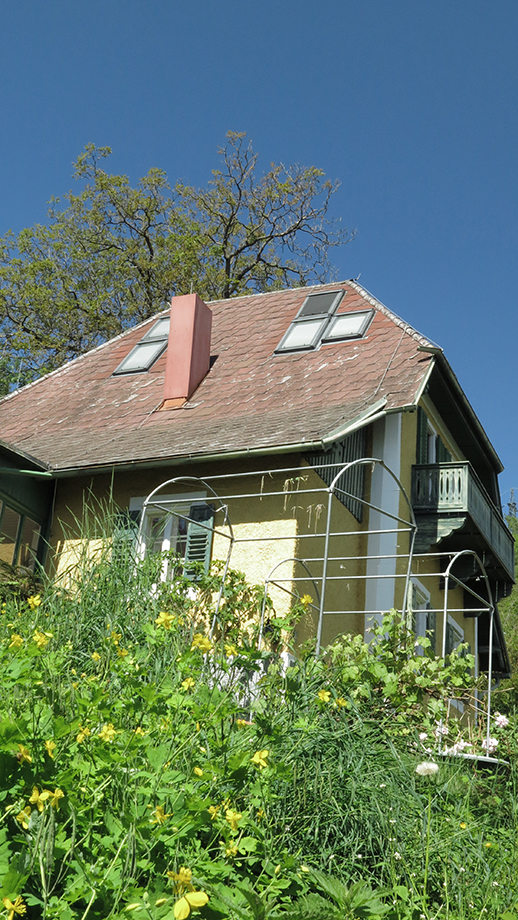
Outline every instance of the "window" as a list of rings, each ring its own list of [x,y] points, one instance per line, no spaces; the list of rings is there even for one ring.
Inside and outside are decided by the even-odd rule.
[[[460,644],[464,642],[464,632],[452,618],[448,614],[448,619],[446,629],[446,653],[447,655],[457,648]]]
[[[432,425],[423,409],[419,406],[418,410],[417,429],[417,464],[431,464],[452,462],[452,456],[444,444],[440,436]]]
[[[431,645],[429,650],[434,656],[436,652],[436,613],[431,610],[430,595],[421,583],[416,580],[412,582],[412,606],[413,628],[416,639],[427,637],[430,641]],[[417,654],[422,655],[425,653],[423,646],[419,645],[416,647]]]
[[[207,572],[210,566],[214,521],[214,507],[205,501],[205,494],[192,495],[160,495],[155,497],[155,503],[147,506],[144,523],[141,531],[142,537],[139,553],[143,557],[156,553],[173,551],[186,561],[183,572],[187,577],[194,575],[193,563],[201,563]],[[135,538],[138,532],[141,510],[145,499],[139,498],[130,501],[129,516],[133,523]],[[170,560],[165,560],[162,578],[166,579],[174,575]]]
[[[10,565],[20,565],[31,570],[34,570],[40,536],[41,526],[28,516],[13,509],[4,502],[0,501],[0,561]]]
[[[359,338],[365,334],[374,314],[373,310],[362,311],[351,313],[336,314],[337,309],[346,291],[341,290],[332,292],[308,295],[298,313],[276,349],[276,353],[316,349],[321,344]]]
[[[170,323],[170,316],[159,319],[122,361],[113,373],[115,375],[138,373],[149,370],[167,347]]]

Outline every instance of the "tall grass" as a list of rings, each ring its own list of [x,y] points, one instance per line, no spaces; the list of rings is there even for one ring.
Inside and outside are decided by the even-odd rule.
[[[160,581],[161,558],[137,561],[131,541],[121,539],[118,511],[100,509],[80,523],[75,563],[60,577],[43,577],[37,594],[26,600],[14,593],[5,603],[0,619],[0,667],[4,679],[0,709],[0,769],[4,820],[0,822],[0,894],[7,909],[20,897],[32,917],[79,920],[138,916],[174,920],[199,908],[185,900],[190,891],[201,892],[200,915],[217,920],[372,917],[468,920],[514,915],[518,894],[516,871],[516,735],[512,724],[498,730],[509,761],[490,771],[482,762],[437,755],[436,722],[446,714],[450,678],[469,688],[470,679],[460,655],[438,669],[423,656],[413,658],[413,643],[396,615],[389,616],[371,647],[359,637],[345,637],[319,659],[310,650],[285,674],[275,650],[256,651],[249,623],[260,611],[261,594],[235,572],[224,587],[225,603],[212,643],[207,636],[221,575],[217,572],[184,579],[178,563],[174,584]],[[420,777],[415,768],[422,761],[436,761],[436,774]],[[457,740],[463,729],[452,719],[448,730]],[[182,865],[193,872],[188,884],[180,872]]]

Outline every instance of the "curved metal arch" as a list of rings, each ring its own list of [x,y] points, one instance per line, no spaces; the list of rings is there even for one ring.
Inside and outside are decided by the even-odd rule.
[[[494,627],[494,619],[495,607],[490,582],[484,565],[475,550],[466,549],[457,552],[450,561],[445,572],[444,610],[443,615],[442,658],[446,657],[446,638],[448,594],[450,577],[460,585],[474,597],[487,607],[487,611],[490,616],[489,637],[488,670],[487,713],[486,738],[486,755],[489,751],[491,706]],[[487,590],[488,599],[483,598],[454,575],[451,570],[454,564],[463,556],[472,556],[477,562]]]
[[[277,584],[271,577],[275,571],[283,565],[290,562],[299,564],[305,569],[308,576],[308,580],[312,582],[320,607],[320,593],[316,582],[310,570],[305,561],[295,557],[288,557],[275,564],[269,572],[265,579],[264,583],[265,587],[261,612],[260,627],[257,646],[258,651],[261,649],[264,623],[264,618],[270,582],[285,591],[293,597],[297,597],[295,592]]]
[[[161,508],[159,502],[153,501],[154,496],[168,486],[180,483],[198,484],[207,490],[212,498],[216,500],[219,505],[216,509],[216,513],[221,510],[224,514],[222,527],[228,527],[230,534],[214,527],[214,532],[228,539],[228,549],[213,617],[209,634],[212,639],[216,624],[222,599],[224,586],[230,564],[231,555],[235,539],[234,533],[228,512],[228,505],[222,502],[218,494],[209,483],[198,477],[180,476],[164,481],[147,496],[142,506],[142,510],[138,533],[138,546],[141,546],[145,514],[150,504]],[[174,509],[162,507],[167,514],[175,514]],[[187,522],[192,520],[186,517]]]
[[[369,508],[378,512],[400,523],[408,525],[410,529],[410,542],[403,600],[403,613],[408,619],[409,613],[408,602],[412,563],[417,526],[411,502],[401,481],[383,460],[371,457],[358,459],[345,464],[336,474],[327,490],[329,494],[324,549],[322,584],[319,618],[317,633],[316,654],[320,654],[326,586],[332,504],[331,497],[335,494],[337,483],[344,474],[352,467],[364,465],[379,465],[391,476],[405,500],[409,513],[409,521],[374,505],[365,499],[359,499],[355,496],[343,490],[338,490],[344,495],[352,498]]]

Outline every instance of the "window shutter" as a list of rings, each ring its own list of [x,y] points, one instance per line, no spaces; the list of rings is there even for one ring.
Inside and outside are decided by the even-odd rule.
[[[428,461],[428,420],[426,414],[422,408],[418,406],[417,415],[417,435],[416,458],[416,462],[419,464],[426,464]]]
[[[442,463],[448,463],[452,461],[452,455],[445,446],[440,437],[438,437],[436,451],[437,449],[437,462]]]
[[[141,515],[141,510],[128,510],[121,512],[116,515],[115,524],[113,532],[113,552],[119,558],[126,554],[135,550]]]
[[[195,573],[191,563],[202,563],[205,573],[209,571],[213,536],[213,525],[215,510],[213,506],[206,503],[197,503],[190,506],[185,557],[184,577],[193,578]]]

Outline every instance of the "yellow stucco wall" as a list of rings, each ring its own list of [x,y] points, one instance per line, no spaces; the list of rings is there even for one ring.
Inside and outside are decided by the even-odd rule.
[[[303,567],[291,560],[304,560],[319,584],[322,577],[328,494],[327,488],[314,469],[298,456],[243,462],[232,461],[211,465],[210,470],[198,465],[134,471],[59,480],[51,543],[54,548],[58,572],[65,572],[82,550],[78,537],[78,522],[83,521],[83,504],[90,506],[86,531],[89,535],[90,551],[97,552],[102,536],[95,517],[102,517],[104,507],[128,508],[131,499],[145,496],[169,478],[210,476],[211,485],[228,506],[235,541],[231,557],[231,567],[244,572],[251,583],[262,584],[274,566],[282,560],[288,560],[276,573],[287,591],[310,595],[318,606],[317,590]],[[325,609],[341,612],[324,616],[323,645],[327,644],[343,632],[364,633],[365,590],[368,514],[359,522],[335,496],[332,500],[331,531],[342,535],[330,539]],[[411,471],[416,459],[417,411],[401,413],[401,449],[400,478],[409,498],[411,494]],[[442,611],[444,593],[439,582],[443,564],[440,556],[414,560],[413,573],[429,593],[431,606]],[[318,617],[315,609],[310,609],[298,625],[295,636],[298,645],[315,635]],[[224,560],[227,554],[228,541],[221,531],[221,515],[215,521],[213,558]],[[398,540],[396,574],[402,576],[406,571],[409,535],[402,533]],[[277,612],[284,615],[291,605],[291,595],[273,585],[271,593]],[[474,647],[474,620],[452,613],[469,643]],[[203,491],[203,486],[195,482],[180,482],[165,489],[166,493],[178,492],[184,494]],[[452,587],[449,608],[462,607],[462,589]],[[396,578],[395,605],[401,609],[405,578]],[[408,507],[401,493],[399,501],[399,514],[402,519],[409,519]],[[442,640],[442,616],[437,613],[437,644],[439,652]],[[366,496],[369,494],[370,469],[366,469]],[[287,468],[292,464],[303,468],[293,471]]]

